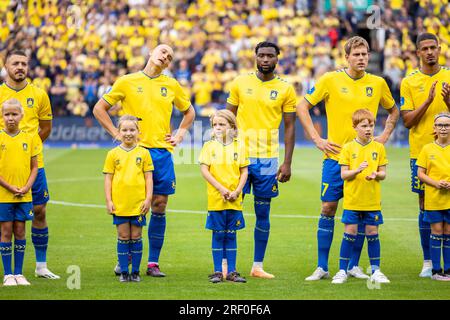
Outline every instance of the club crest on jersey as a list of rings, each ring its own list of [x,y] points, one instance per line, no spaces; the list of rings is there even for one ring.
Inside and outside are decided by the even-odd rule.
[[[272,100],[276,100],[278,93],[276,90],[272,90],[270,94],[270,99]]]
[[[32,98],[27,98],[27,102],[25,103],[27,103],[27,107],[32,108],[34,105],[34,99]]]
[[[165,97],[167,96],[167,88],[165,87],[161,87],[161,91],[160,91],[162,96]]]
[[[143,88],[139,86],[137,89],[138,94],[139,93],[143,93]]]
[[[28,144],[27,143],[23,143],[23,150],[26,151],[28,150]]]
[[[377,152],[373,152],[372,154],[372,158],[373,160],[377,160],[378,156],[378,153]]]
[[[119,166],[120,164],[120,159],[116,159],[114,163],[116,165],[114,166]]]
[[[238,159],[238,153],[234,153],[234,161],[237,161]]]
[[[372,97],[373,93],[373,88],[371,87],[366,87],[366,94],[368,97]]]
[[[136,160],[136,166],[140,167],[138,166],[140,166],[142,162],[142,158],[141,157],[137,157]]]

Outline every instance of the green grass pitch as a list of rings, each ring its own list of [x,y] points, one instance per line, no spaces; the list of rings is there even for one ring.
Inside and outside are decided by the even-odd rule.
[[[409,191],[409,161],[407,148],[388,148],[389,163],[386,180],[383,184],[383,213],[385,220],[380,232],[382,256],[381,268],[392,282],[377,289],[370,286],[363,280],[352,279],[340,286],[332,285],[330,280],[307,282],[303,280],[315,269],[317,256],[316,233],[320,204],[321,153],[314,148],[297,148],[294,157],[291,181],[280,186],[280,196],[272,202],[271,221],[271,234],[264,264],[266,270],[277,275],[273,280],[253,279],[248,276],[252,264],[253,250],[253,227],[255,222],[251,195],[245,199],[246,228],[238,233],[238,271],[249,279],[246,284],[228,283],[210,284],[207,277],[212,271],[211,233],[204,228],[206,207],[206,187],[196,163],[176,165],[177,193],[170,198],[168,207],[166,237],[160,260],[161,268],[168,276],[164,278],[152,278],[145,276],[147,253],[147,228],[144,228],[144,252],[141,270],[143,281],[139,283],[120,283],[112,271],[116,261],[116,231],[111,218],[103,207],[104,203],[102,168],[106,150],[49,149],[45,151],[46,167],[51,199],[47,212],[50,234],[48,261],[50,269],[61,276],[61,280],[34,279],[34,251],[30,237],[30,225],[27,226],[27,244],[24,273],[33,285],[29,287],[0,287],[0,299],[236,299],[450,299],[450,288],[449,284],[419,278],[422,260],[417,223],[417,197]],[[330,255],[330,271],[333,275],[338,269],[339,250],[343,229],[342,223],[337,219],[334,240]],[[73,276],[71,265],[80,270],[80,289],[69,289]],[[367,249],[365,244],[360,265],[368,268]],[[339,207],[338,218],[342,214]]]

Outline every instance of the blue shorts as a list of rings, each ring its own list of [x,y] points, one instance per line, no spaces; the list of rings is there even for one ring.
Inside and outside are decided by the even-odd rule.
[[[126,223],[129,223],[133,225],[141,227],[146,226],[146,217],[145,215],[131,216],[119,216],[113,215],[113,223],[114,225],[118,225]]]
[[[242,211],[234,210],[223,210],[219,211],[208,211],[206,224],[205,228],[210,230],[219,231],[226,231],[230,230],[234,231],[242,229],[245,227],[245,222]]]
[[[33,200],[32,201],[33,205],[39,205],[47,203],[50,200],[49,195],[46,176],[44,168],[39,168],[38,171],[36,179],[32,187],[32,196]]]
[[[345,224],[359,224],[361,223],[367,225],[377,226],[383,223],[383,217],[381,211],[361,211],[345,210],[344,208],[343,214],[341,220]]]
[[[250,158],[250,164],[248,168],[248,178],[245,185],[243,189],[243,194],[249,194],[253,187],[253,195],[263,198],[272,198],[278,196],[278,182],[276,178],[278,167],[278,158]]]
[[[160,195],[170,195],[175,193],[176,183],[175,173],[174,168],[173,157],[171,153],[167,150],[163,148],[147,148],[150,153],[154,167],[153,176],[153,194]]]
[[[24,221],[33,220],[34,217],[33,206],[32,202],[18,202],[16,203],[0,203],[0,222],[19,221]]]
[[[417,175],[418,169],[417,164],[416,166],[417,159],[410,159],[411,177],[411,191],[420,195],[424,195],[425,185],[423,182],[421,182]]]
[[[425,221],[431,224],[443,222],[450,224],[450,209],[446,209],[448,210],[435,210],[437,211],[424,210],[424,221]]]
[[[321,195],[321,200],[325,202],[332,202],[339,201],[343,196],[343,188],[344,182],[341,177],[341,167],[338,162],[338,161],[330,159],[325,159],[323,162],[322,172]]]

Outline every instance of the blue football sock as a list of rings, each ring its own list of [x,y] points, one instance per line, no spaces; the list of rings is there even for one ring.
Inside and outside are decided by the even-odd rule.
[[[24,240],[15,240],[14,243],[14,275],[24,274],[23,273],[23,265],[25,252],[26,244],[26,239],[22,239]]]
[[[355,242],[356,242],[357,236],[346,233],[344,233],[343,238],[341,245],[340,252],[340,256],[339,269],[347,271],[350,258],[352,253],[352,249]]]
[[[430,251],[430,240],[431,228],[429,223],[423,220],[424,218],[424,212],[425,211],[421,210],[420,211],[418,218],[419,231],[424,260],[431,260]]]
[[[373,274],[376,270],[380,269],[380,256],[381,252],[379,236],[378,234],[373,234],[375,235],[368,235],[366,236],[368,245],[368,253],[372,272]]]
[[[432,267],[434,271],[440,271],[441,269],[441,258],[442,244],[443,236],[441,235],[435,234],[431,234],[430,237],[430,250],[432,263]]]
[[[237,241],[236,232],[234,231],[227,231],[225,235],[225,245],[227,253],[228,269],[228,273],[236,271],[236,267],[237,247]]]
[[[149,224],[148,232],[149,244],[149,253],[148,262],[158,263],[160,254],[164,241],[165,232],[166,224],[166,218],[165,213],[156,213],[152,212],[151,218]]]
[[[48,231],[48,227],[47,227],[43,229],[38,229],[32,226],[31,231],[31,237],[33,245],[34,245],[36,258],[36,262],[46,262],[46,256],[48,244],[49,235]]]
[[[214,267],[214,272],[222,272],[222,262],[224,247],[225,232],[221,231],[213,231],[212,234],[212,252]]]
[[[254,205],[256,217],[256,222],[254,232],[254,239],[255,243],[254,248],[254,262],[263,262],[264,258],[269,237],[270,229],[270,222],[269,218],[271,198],[264,198],[254,197]]]
[[[129,246],[130,240],[124,240],[118,239],[117,244],[117,251],[119,263],[121,270],[122,273],[126,272],[127,273],[129,272],[128,267],[128,258]]]
[[[443,249],[442,249],[444,264],[444,270],[446,271],[450,269],[450,234],[444,234],[443,237]]]
[[[329,253],[331,246],[333,238],[335,221],[333,216],[327,216],[322,213],[319,219],[317,235],[318,247],[318,267],[321,267],[324,271],[328,271],[328,261]]]
[[[358,227],[358,231],[357,236],[352,248],[351,258],[348,267],[349,271],[350,270],[354,267],[359,265],[359,262],[364,243],[365,237],[365,224],[359,222]]]
[[[4,271],[4,275],[7,275],[12,274],[12,243],[10,242],[0,242],[0,250],[2,258],[3,265]]]
[[[139,272],[141,260],[142,259],[143,245],[142,238],[138,238],[140,239],[131,239],[130,242],[131,259],[132,269],[132,273],[137,272]]]

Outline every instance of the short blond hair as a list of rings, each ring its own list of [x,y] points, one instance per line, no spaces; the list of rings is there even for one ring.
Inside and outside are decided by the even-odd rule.
[[[22,115],[24,114],[24,110],[22,106],[22,105],[18,99],[12,98],[3,102],[2,107],[3,105],[2,111],[2,115],[5,106],[16,106],[18,110],[19,110]]]
[[[238,134],[237,126],[237,122],[235,114],[229,110],[225,109],[223,109],[215,112],[210,118],[210,122],[211,128],[213,125],[213,121],[215,117],[221,117],[225,119],[229,124],[233,130],[232,135],[233,138],[236,138]],[[213,132],[212,134],[212,138],[216,138]]]
[[[368,42],[363,38],[359,36],[356,36],[352,37],[345,43],[344,48],[346,54],[348,55],[350,54],[352,49],[362,46],[366,47],[368,52],[370,51],[370,48]]]
[[[124,115],[120,117],[118,121],[118,129],[120,130],[122,123],[126,121],[132,121],[135,125],[139,132],[139,126],[138,121],[140,120],[136,117],[131,115]]]
[[[358,124],[367,119],[370,122],[368,123],[373,123],[375,122],[375,118],[373,114],[369,109],[365,108],[366,109],[359,109],[354,112],[352,116],[352,122],[354,127],[356,127]]]

